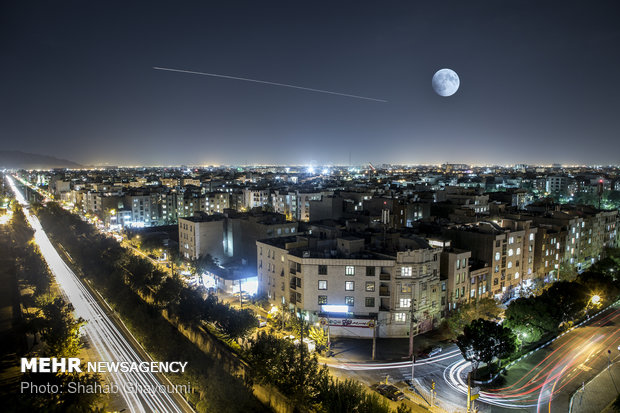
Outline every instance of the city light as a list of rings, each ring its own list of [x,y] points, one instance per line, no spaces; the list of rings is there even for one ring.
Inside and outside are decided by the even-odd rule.
[[[345,313],[349,311],[349,306],[347,305],[322,305],[322,311],[326,313]]]

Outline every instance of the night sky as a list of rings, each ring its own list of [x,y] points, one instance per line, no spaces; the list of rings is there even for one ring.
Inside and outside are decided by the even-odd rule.
[[[513,1],[294,1],[146,2],[4,0],[0,7],[0,149],[20,150],[65,158],[84,164],[145,164],[149,165],[261,163],[296,164],[349,164],[349,152],[353,163],[378,162],[421,164],[456,162],[483,164],[546,163],[610,164],[620,162],[620,5],[618,1],[573,2]],[[386,103],[233,80],[153,70],[154,66],[238,76],[383,99]],[[436,96],[430,84],[434,72],[445,67],[457,71],[462,85],[454,97]]]

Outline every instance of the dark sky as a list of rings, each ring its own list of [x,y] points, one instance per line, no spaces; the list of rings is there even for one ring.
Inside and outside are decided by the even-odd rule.
[[[450,162],[491,163],[618,163],[620,150],[620,1],[545,2],[541,1],[292,1],[146,2],[4,0],[0,7],[0,148],[54,155],[83,163],[141,164],[320,163],[348,164],[350,151],[353,162],[430,163]],[[153,65],[267,80],[388,100],[383,103],[232,80],[152,70]],[[430,83],[435,70],[446,67],[458,72],[462,87],[448,99],[434,94]]]

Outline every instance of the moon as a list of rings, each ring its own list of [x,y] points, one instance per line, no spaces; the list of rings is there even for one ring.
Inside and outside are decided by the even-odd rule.
[[[456,93],[460,85],[460,80],[456,72],[447,68],[445,68],[440,70],[435,73],[432,79],[432,86],[435,92],[439,95],[443,97],[447,97],[452,95]]]

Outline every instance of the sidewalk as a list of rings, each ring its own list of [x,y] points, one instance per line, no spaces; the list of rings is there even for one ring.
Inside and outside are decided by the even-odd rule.
[[[598,413],[604,411],[607,406],[614,400],[620,392],[620,362],[615,362],[610,367],[602,371],[585,385],[585,389],[577,391],[571,398],[570,413]]]

